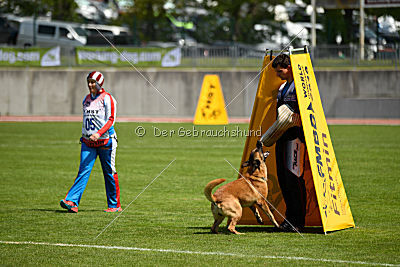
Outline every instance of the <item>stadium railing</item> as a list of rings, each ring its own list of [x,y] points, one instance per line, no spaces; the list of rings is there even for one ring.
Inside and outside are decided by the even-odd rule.
[[[392,44],[388,45],[366,45],[364,53],[365,55],[364,61],[360,59],[360,53],[358,45],[318,45],[315,47],[309,47],[310,52],[314,67],[319,67],[323,68],[328,67],[339,68],[354,67],[352,68],[365,67],[380,67],[399,68],[400,64],[400,44]],[[208,45],[199,44],[191,46],[181,46],[181,63],[179,67],[188,68],[260,68],[266,51],[255,48],[255,46],[239,44],[229,45]],[[61,49],[61,66],[70,67],[78,66],[76,59],[76,51],[73,47],[72,49]],[[98,61],[93,62],[84,66],[111,66],[110,64],[106,64]],[[275,50],[274,52],[275,56],[281,50]]]

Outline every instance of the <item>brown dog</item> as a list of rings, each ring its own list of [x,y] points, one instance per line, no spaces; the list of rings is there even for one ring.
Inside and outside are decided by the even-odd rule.
[[[212,189],[226,180],[224,179],[217,179],[212,181],[207,184],[204,190],[205,197],[211,202],[211,210],[215,220],[211,230],[214,233],[218,233],[218,228],[226,216],[228,218],[227,226],[229,231],[236,234],[240,234],[235,228],[242,215],[242,207],[249,207],[254,213],[259,223],[262,224],[262,220],[256,208],[256,206],[262,209],[274,224],[277,228],[279,226],[268,206],[266,199],[268,194],[267,177],[267,168],[265,164],[266,157],[263,152],[262,147],[262,143],[258,140],[257,147],[250,154],[249,160],[243,163],[242,167],[248,167],[248,169],[244,176],[221,187],[212,195]]]

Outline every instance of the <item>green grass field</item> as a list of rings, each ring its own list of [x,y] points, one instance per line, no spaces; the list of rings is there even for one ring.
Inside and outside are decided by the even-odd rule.
[[[118,123],[116,127],[119,139],[117,166],[120,182],[122,207],[126,207],[172,160],[176,159],[103,234],[94,239],[117,215],[102,212],[106,207],[105,189],[99,161],[97,161],[82,199],[79,214],[70,214],[59,208],[59,202],[72,184],[78,170],[80,146],[78,142],[81,127],[80,123],[0,123],[0,184],[0,228],[0,264],[9,266],[30,265],[80,265],[201,266],[290,265],[321,266],[400,264],[400,167],[400,126],[330,126],[333,143],[352,212],[356,223],[356,228],[331,233],[327,235],[312,233],[299,234],[272,232],[270,227],[239,226],[238,230],[246,234],[238,236],[228,234],[212,235],[209,229],[213,220],[208,203],[202,192],[206,183],[212,179],[223,177],[230,181],[236,179],[237,175],[224,159],[238,167],[240,161],[245,139],[233,137],[160,137],[154,136],[154,127],[165,130],[191,129],[191,124]],[[145,127],[147,134],[143,137],[136,136],[135,129],[140,125]],[[42,244],[10,244],[3,241],[37,242]],[[109,246],[144,248],[148,250],[110,248]],[[60,244],[76,244],[89,246],[54,246]],[[247,129],[247,125],[239,124],[240,129]],[[217,130],[222,126],[210,127]],[[232,130],[236,125],[228,125]]]

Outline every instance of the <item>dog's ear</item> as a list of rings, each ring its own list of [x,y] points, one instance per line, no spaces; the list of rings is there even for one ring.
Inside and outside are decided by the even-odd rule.
[[[252,151],[249,156],[249,159],[243,163],[241,167],[246,167],[250,166],[254,159],[254,154]]]
[[[251,165],[250,164],[249,161],[245,161],[241,166],[243,169],[243,167],[247,167]]]

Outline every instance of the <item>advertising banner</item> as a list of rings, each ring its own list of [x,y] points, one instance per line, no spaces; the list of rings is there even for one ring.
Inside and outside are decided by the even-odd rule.
[[[61,65],[60,54],[60,47],[46,48],[18,48],[0,47],[0,65],[5,66],[40,66],[44,67],[53,66],[57,66]]]
[[[76,47],[76,61],[78,65],[97,65],[99,64],[113,66],[130,66],[130,64],[141,67],[151,66],[154,67],[173,67],[181,65],[181,49],[179,48],[119,48],[119,52],[111,47]]]
[[[299,107],[313,179],[320,213],[324,232],[343,229],[355,226],[350,208],[336,159],[324,113],[310,57],[308,53],[294,54],[290,56]]]

